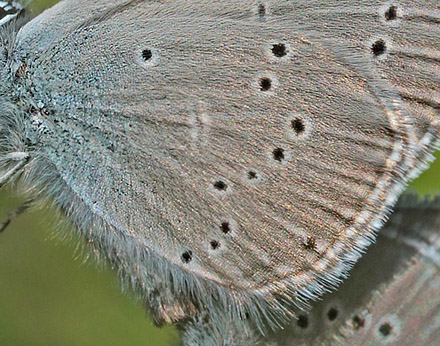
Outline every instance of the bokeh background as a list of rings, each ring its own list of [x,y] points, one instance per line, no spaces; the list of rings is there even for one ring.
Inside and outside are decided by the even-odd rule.
[[[84,262],[84,254],[76,248],[82,242],[73,236],[63,237],[55,225],[47,220],[54,211],[47,208],[40,211],[31,211],[24,214],[14,221],[0,237],[0,346],[116,346],[121,345],[166,346],[179,345],[179,338],[176,329],[169,326],[158,328],[154,326],[135,297],[128,293],[122,293],[120,284],[111,268],[99,267],[92,261]],[[440,194],[440,160],[437,160],[430,168],[411,184],[409,190],[417,193],[422,196]],[[0,220],[6,217],[7,213],[23,201],[13,196],[13,190],[3,189],[0,193]],[[54,0],[33,0],[30,5],[31,13],[37,14],[58,1]]]

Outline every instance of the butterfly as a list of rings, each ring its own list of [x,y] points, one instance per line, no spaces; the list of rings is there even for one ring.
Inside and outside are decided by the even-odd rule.
[[[276,327],[293,316],[295,307],[304,308],[308,302],[335,288],[374,239],[406,183],[426,167],[438,142],[439,80],[439,5],[434,1],[417,2],[228,1],[62,1],[22,27],[2,29],[0,120],[1,183],[17,182],[35,199],[49,196],[96,250],[104,255],[148,302],[156,322],[201,321],[206,314],[220,325],[222,321],[252,326],[263,332],[266,325]]]

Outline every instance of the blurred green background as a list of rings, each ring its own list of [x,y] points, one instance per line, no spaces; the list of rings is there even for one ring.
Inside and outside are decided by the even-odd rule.
[[[74,250],[79,240],[68,238],[62,241],[60,235],[54,235],[56,228],[47,221],[50,210],[26,213],[16,220],[4,233],[0,234],[0,346],[98,346],[177,345],[179,341],[177,332],[173,327],[156,328],[146,315],[138,302],[129,294],[122,294],[116,275],[109,269],[100,269],[90,261],[83,264],[83,256],[78,256],[79,252]],[[440,160],[438,160],[422,176],[412,183],[410,189],[422,195],[429,194],[436,194],[440,192]],[[0,199],[0,221],[20,201],[11,197],[11,192],[1,190]],[[31,4],[32,12],[38,13],[57,2],[56,0],[34,0]]]

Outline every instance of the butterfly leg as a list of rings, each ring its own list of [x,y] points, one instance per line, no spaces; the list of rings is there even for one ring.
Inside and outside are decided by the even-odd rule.
[[[0,233],[1,233],[10,225],[12,221],[22,214],[24,212],[29,209],[29,208],[32,204],[34,200],[33,199],[29,199],[9,213],[5,221],[0,222]]]

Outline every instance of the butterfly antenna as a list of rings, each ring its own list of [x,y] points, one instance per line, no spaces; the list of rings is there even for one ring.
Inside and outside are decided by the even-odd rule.
[[[30,157],[28,153],[22,152],[14,152],[5,156],[2,160],[7,162],[12,161],[17,162],[14,166],[5,172],[4,174],[0,175],[0,188],[2,188],[16,173],[20,172],[27,163]],[[25,211],[27,210],[33,201],[33,198],[26,201],[12,212],[8,214],[8,216],[6,220],[0,223],[0,233],[4,231],[8,227],[11,222]]]
[[[14,166],[1,175],[0,176],[0,189],[6,184],[8,180],[18,172],[21,171],[26,164],[29,160],[30,157],[28,153],[22,152],[14,152],[7,155],[2,159],[5,161],[15,161],[16,163]]]

